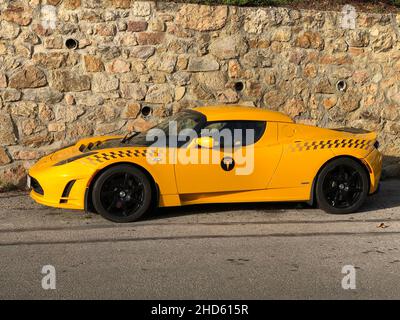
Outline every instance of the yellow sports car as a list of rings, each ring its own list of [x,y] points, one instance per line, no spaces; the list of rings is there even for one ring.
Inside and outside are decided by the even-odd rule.
[[[211,106],[184,110],[146,132],[132,132],[124,136],[110,136],[87,138],[42,158],[29,171],[28,184],[31,189],[31,197],[37,202],[48,206],[97,212],[107,219],[117,222],[131,222],[138,219],[155,206],[165,207],[209,203],[299,201],[317,205],[327,212],[341,214],[354,212],[360,208],[367,196],[377,192],[381,173],[382,159],[375,133],[359,129],[327,129],[294,123],[289,117],[281,113],[258,108],[235,106]]]

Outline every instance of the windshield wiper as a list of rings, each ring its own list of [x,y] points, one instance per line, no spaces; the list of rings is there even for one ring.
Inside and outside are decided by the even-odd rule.
[[[140,133],[141,132],[136,131],[132,131],[132,132],[127,133],[123,139],[122,138],[121,143],[125,143],[127,142]]]

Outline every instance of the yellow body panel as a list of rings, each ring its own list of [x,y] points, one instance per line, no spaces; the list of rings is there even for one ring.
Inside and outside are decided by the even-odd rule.
[[[266,188],[269,181],[266,177],[271,177],[276,169],[281,157],[282,151],[282,147],[277,140],[277,123],[269,122],[264,136],[254,146],[240,148],[227,153],[221,151],[217,153],[218,158],[212,163],[202,164],[198,161],[199,164],[185,164],[177,163],[175,167],[176,180],[179,194],[187,194],[200,193],[259,190]],[[253,164],[246,163],[247,157],[254,157],[254,168],[251,173],[237,176],[236,171],[225,171],[221,169],[220,163],[224,157],[230,157],[236,160],[236,168],[246,171],[246,167]],[[194,156],[199,159],[204,155],[204,149],[196,148]],[[209,156],[210,160],[215,149],[208,149]],[[180,150],[178,152],[185,152],[191,150]]]
[[[262,120],[270,122],[278,122],[293,123],[292,119],[286,115],[282,113],[265,109],[250,107],[234,106],[219,105],[215,106],[198,107],[193,109],[205,115],[208,121],[231,120]]]
[[[189,152],[182,148],[168,148],[158,149],[128,145],[115,148],[102,149],[92,153],[83,150],[85,146],[100,144],[109,140],[123,138],[119,136],[94,137],[81,140],[73,146],[60,150],[41,159],[30,169],[29,175],[37,181],[43,189],[44,195],[31,191],[32,198],[42,204],[59,208],[84,209],[87,191],[96,175],[110,166],[121,163],[130,163],[147,171],[157,185],[159,196],[159,206],[176,206],[189,204],[239,202],[286,201],[307,201],[311,199],[314,182],[319,170],[331,159],[341,156],[349,156],[357,159],[364,164],[370,175],[370,194],[377,190],[381,173],[382,155],[374,146],[376,139],[376,133],[358,134],[296,124],[287,116],[277,112],[247,107],[218,106],[193,109],[205,115],[208,121],[229,120],[259,120],[267,122],[265,133],[254,146],[254,170],[248,175],[236,175],[231,171],[222,171],[220,163],[226,156],[237,159],[251,150],[245,147],[230,154],[222,153],[214,164],[183,164],[167,161],[178,157],[180,152]],[[84,157],[62,165],[55,166],[58,162],[80,155]],[[70,181],[75,181],[67,196],[63,196]],[[191,153],[196,157],[200,157],[200,148]],[[194,148],[193,144],[186,148]]]

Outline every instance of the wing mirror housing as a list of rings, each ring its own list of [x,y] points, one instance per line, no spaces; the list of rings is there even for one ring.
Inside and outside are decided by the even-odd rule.
[[[214,147],[214,139],[211,137],[201,137],[196,139],[196,144],[198,147],[211,149],[212,148]]]

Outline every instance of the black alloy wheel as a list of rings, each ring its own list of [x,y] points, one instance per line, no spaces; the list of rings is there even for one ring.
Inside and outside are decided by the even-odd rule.
[[[92,193],[93,205],[97,212],[107,219],[116,222],[132,222],[138,220],[141,216],[147,212],[151,204],[151,200],[152,194],[150,181],[141,170],[129,165],[119,165],[109,169],[102,173],[96,181],[94,185]]]
[[[342,214],[351,213],[357,211],[364,202],[368,194],[369,188],[369,178],[365,168],[358,162],[350,158],[338,158],[325,166],[319,175],[316,187],[316,195],[318,204],[320,208],[329,213]]]

